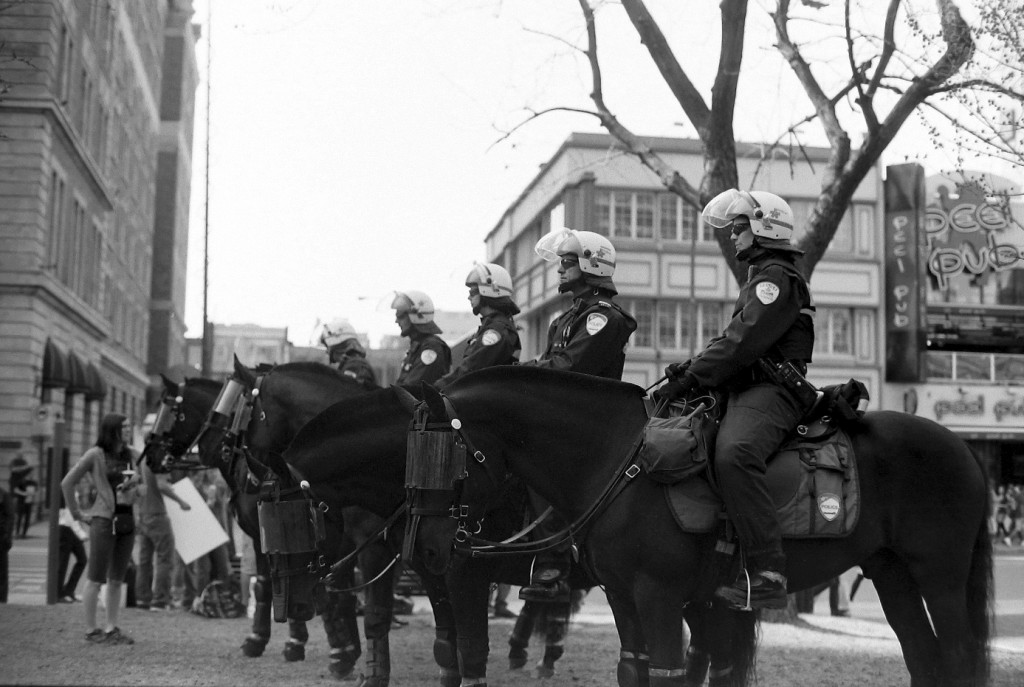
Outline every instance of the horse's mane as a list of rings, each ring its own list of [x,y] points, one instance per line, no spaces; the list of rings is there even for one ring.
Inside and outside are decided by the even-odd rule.
[[[341,434],[353,430],[360,430],[379,424],[379,419],[397,416],[401,410],[402,421],[407,421],[410,414],[405,411],[394,390],[390,388],[383,388],[338,401],[322,411],[303,426],[296,434],[286,452],[290,455],[304,450],[309,445],[319,445],[327,436]]]

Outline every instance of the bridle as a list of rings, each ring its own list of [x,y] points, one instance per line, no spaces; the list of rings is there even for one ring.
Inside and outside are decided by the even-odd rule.
[[[411,515],[450,517],[457,520],[457,529],[452,544],[454,550],[475,557],[487,557],[536,554],[581,537],[592,523],[640,472],[638,456],[643,440],[642,430],[613,476],[590,506],[563,530],[538,540],[520,541],[548,515],[547,511],[521,531],[502,541],[489,541],[478,536],[482,528],[483,515],[474,519],[474,513],[487,512],[492,502],[501,497],[513,475],[507,470],[500,478],[484,454],[473,446],[450,398],[441,394],[448,422],[417,425],[415,416],[408,446],[407,479]],[[416,431],[447,433],[453,445],[460,445],[486,473],[491,487],[487,492],[493,495],[477,508],[462,502],[463,485],[468,475],[466,461],[461,466],[454,460],[445,469],[429,451],[423,451],[422,442],[413,442]],[[422,491],[431,489],[410,481],[410,473],[423,474],[432,471],[437,475],[435,490],[444,492],[450,500],[443,506],[435,495],[430,506],[420,506],[417,499],[423,500]],[[409,535],[415,536],[415,526],[407,529],[406,548],[411,551],[412,543]]]
[[[160,405],[155,418],[153,426],[146,438],[143,454],[149,456],[152,449],[158,449],[162,457],[158,464],[150,459],[150,467],[154,472],[163,473],[173,470],[194,471],[208,469],[197,460],[184,457],[189,454],[195,442],[183,447],[176,446],[177,442],[173,434],[175,427],[186,419],[184,401],[187,381],[177,384],[172,394],[170,389],[165,388],[161,394]]]

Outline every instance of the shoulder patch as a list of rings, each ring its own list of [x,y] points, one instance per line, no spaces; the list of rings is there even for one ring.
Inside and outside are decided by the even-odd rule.
[[[763,304],[768,305],[772,303],[778,298],[780,291],[779,287],[773,283],[766,281],[756,285],[756,294],[759,301]]]
[[[497,344],[501,339],[500,333],[493,329],[488,329],[482,334],[480,341],[485,346],[489,346]]]
[[[435,362],[438,356],[436,351],[430,350],[428,349],[421,352],[420,357],[421,362],[425,365],[429,365]]]
[[[608,322],[608,318],[604,315],[600,313],[592,313],[587,317],[586,328],[587,332],[591,335],[595,335],[603,329]]]

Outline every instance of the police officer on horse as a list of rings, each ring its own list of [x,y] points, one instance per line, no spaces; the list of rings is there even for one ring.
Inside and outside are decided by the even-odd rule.
[[[410,386],[425,382],[429,384],[434,383],[450,370],[451,362],[451,350],[439,335],[442,331],[434,321],[434,306],[432,301],[424,292],[410,291],[396,293],[391,306],[395,311],[395,319],[401,330],[401,335],[410,339],[410,346],[405,356],[396,384]]]
[[[338,368],[343,374],[352,378],[367,390],[371,390],[378,387],[374,370],[366,359],[366,352],[358,339],[358,335],[353,327],[347,319],[337,318],[324,326],[321,336],[320,342],[327,350],[331,364],[336,364]]]
[[[513,292],[512,278],[505,268],[493,263],[480,263],[475,265],[466,278],[465,283],[469,290],[469,299],[473,313],[479,316],[481,323],[475,334],[468,340],[460,363],[450,372],[439,380],[435,385],[440,389],[450,384],[458,378],[470,372],[498,365],[512,365],[518,362],[521,347],[517,327],[512,318],[521,311],[512,298]]]
[[[559,293],[572,294],[572,306],[549,326],[547,348],[538,359],[524,364],[621,380],[628,340],[637,327],[636,320],[613,301],[618,292],[612,280],[615,268],[615,250],[608,238],[593,232],[559,228],[541,238],[534,250],[546,261],[559,263]],[[568,585],[565,580],[569,570],[569,542],[538,555],[530,584],[520,590],[520,598],[531,601],[561,601],[567,599]],[[563,520],[552,514],[537,526],[538,538],[553,535],[566,526]],[[532,506],[538,514],[547,508],[547,502],[531,491]]]
[[[721,335],[711,340],[702,351],[686,362],[669,364],[665,372],[672,381],[657,395],[682,396],[697,388],[728,390],[728,402],[716,439],[715,464],[728,514],[735,525],[748,567],[733,584],[718,587],[715,594],[737,608],[783,608],[787,605],[785,567],[781,533],[773,501],[768,493],[765,476],[766,462],[798,424],[808,407],[779,376],[804,376],[814,348],[814,307],[806,280],[795,262],[802,253],[791,244],[795,218],[789,205],[776,194],[756,191],[749,192],[732,189],[716,196],[702,212],[704,222],[716,228],[730,230],[738,259],[749,264],[748,279],[740,292],[731,319]]]

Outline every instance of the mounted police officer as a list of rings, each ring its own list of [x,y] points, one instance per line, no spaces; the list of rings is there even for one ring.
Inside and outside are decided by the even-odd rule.
[[[434,321],[434,306],[432,300],[424,293],[416,291],[397,292],[391,306],[395,311],[396,322],[399,326],[402,336],[410,338],[410,345],[403,362],[396,384],[410,386],[423,382],[433,384],[450,370],[451,362],[451,351],[447,344],[438,336],[442,331]]]
[[[766,461],[797,426],[808,405],[784,379],[802,379],[814,347],[814,308],[806,279],[795,262],[802,253],[791,244],[794,220],[790,206],[779,196],[765,192],[732,190],[717,195],[702,212],[704,222],[716,228],[730,230],[738,259],[749,263],[748,279],[739,294],[732,316],[722,335],[711,340],[701,352],[686,362],[669,365],[665,373],[674,381],[658,392],[672,396],[683,395],[696,388],[722,388],[729,391],[728,401],[716,440],[715,464],[728,514],[736,527],[746,558],[747,570],[733,584],[720,587],[715,594],[735,607],[784,608],[787,603],[784,553],[776,509],[765,484]]]
[[[341,318],[336,318],[324,326],[320,339],[321,343],[327,350],[331,364],[336,364],[338,368],[343,374],[352,378],[367,390],[378,388],[375,372],[366,359],[366,352],[358,339],[358,335],[348,320]]]
[[[536,253],[549,262],[559,261],[559,293],[572,294],[572,306],[549,326],[547,348],[538,359],[524,364],[621,380],[626,346],[638,323],[614,301],[617,291],[612,279],[615,268],[616,251],[608,238],[593,232],[559,228],[541,238],[535,248]],[[568,592],[569,547],[568,543],[538,555],[530,584],[520,590],[520,598],[537,601],[565,600]],[[565,522],[552,514],[536,528],[539,539],[554,534],[565,528]],[[531,491],[532,506],[539,515],[549,505]]]
[[[512,365],[517,364],[521,347],[517,327],[512,318],[521,311],[512,299],[513,289],[511,276],[502,266],[491,263],[480,263],[475,265],[466,278],[465,283],[469,290],[469,299],[473,313],[480,317],[481,323],[477,331],[467,343],[460,363],[450,372],[439,380],[435,386],[441,389],[469,372],[499,365]]]

